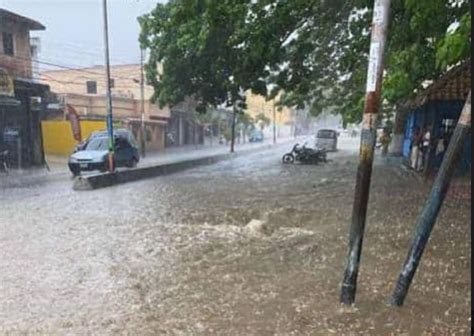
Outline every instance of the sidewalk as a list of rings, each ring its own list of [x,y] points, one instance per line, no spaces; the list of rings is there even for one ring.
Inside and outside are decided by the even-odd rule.
[[[138,166],[141,167],[159,164],[168,163],[209,156],[227,153],[230,151],[230,145],[225,145],[213,144],[212,146],[208,145],[189,145],[165,149],[163,150],[146,153],[145,157],[141,158]],[[69,171],[67,165],[67,157],[50,156],[46,158],[51,172]],[[235,144],[235,153],[243,150],[256,149],[273,144],[270,139],[262,143],[255,143]],[[277,144],[287,143],[296,140],[292,137],[290,138],[283,138],[277,139]]]
[[[43,180],[53,181],[54,180],[70,178],[71,176],[67,164],[68,157],[51,156],[47,156],[46,160],[49,170],[45,167],[20,170],[12,169],[8,176],[0,172],[0,188],[5,187],[10,187],[32,183]],[[140,160],[138,167],[146,167],[154,165],[171,163],[229,153],[230,145],[224,145],[214,144],[213,146],[205,145],[191,145],[167,149],[150,153],[147,153],[146,157]],[[235,145],[235,152],[263,148],[272,144],[271,139],[261,143],[248,143]],[[277,145],[296,141],[293,137],[289,138],[281,138],[277,139]],[[95,171],[90,173],[84,173],[84,175],[95,174]]]
[[[214,144],[213,146],[191,145],[181,147],[165,149],[165,150],[147,154],[146,157],[141,159],[139,166],[147,166],[159,164],[169,163],[198,158],[222,154],[229,153],[230,149],[230,145],[222,145]],[[273,144],[270,139],[262,143],[255,143],[235,144],[235,152],[251,150],[252,149],[257,149],[268,146]],[[294,141],[294,138],[281,138],[277,140],[277,145]]]

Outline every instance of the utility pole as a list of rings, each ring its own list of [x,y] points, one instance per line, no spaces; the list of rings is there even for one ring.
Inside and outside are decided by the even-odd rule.
[[[471,90],[469,93],[448,147],[428,198],[418,218],[413,240],[408,255],[398,279],[392,296],[390,302],[391,305],[402,306],[420,261],[436,220],[439,211],[444,200],[453,174],[459,159],[466,138],[471,128]]]
[[[382,75],[383,75],[383,57],[385,48],[388,24],[390,5],[390,0],[375,0],[373,15],[370,50],[364,111],[363,116],[363,129],[361,135],[361,145],[357,175],[353,208],[349,237],[349,248],[341,290],[340,302],[349,305],[353,303],[355,299],[358,272],[363,240],[370,186],[372,168],[375,142],[376,138],[376,119],[380,103]]]
[[[275,104],[275,100],[273,100],[273,144],[276,144],[276,117]]]
[[[144,106],[145,102],[144,97],[144,73],[143,69],[144,55],[144,51],[141,47],[140,52],[140,82],[141,104],[141,156],[144,158],[146,155],[146,139],[145,118],[145,110]]]
[[[115,169],[114,164],[114,144],[113,127],[112,108],[112,104],[110,82],[110,74],[109,53],[108,34],[107,11],[107,0],[103,0],[103,15],[104,31],[105,61],[105,65],[106,71],[105,75],[107,94],[107,124],[109,143],[109,153],[108,157],[109,169],[110,172],[114,172]]]

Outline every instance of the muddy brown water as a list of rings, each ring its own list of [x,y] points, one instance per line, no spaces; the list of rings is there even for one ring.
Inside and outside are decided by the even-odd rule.
[[[282,152],[280,148],[177,174],[87,193],[74,193],[65,185],[57,184],[39,194],[36,189],[19,200],[1,202],[0,213],[2,255],[0,263],[0,333],[52,334],[211,335],[420,335],[469,335],[470,320],[470,199],[457,200],[452,194],[443,207],[404,307],[395,309],[386,304],[409,246],[414,223],[430,185],[414,175],[399,168],[377,164],[374,169],[364,245],[355,307],[346,307],[339,305],[339,290],[345,259],[355,177],[356,157],[343,152],[333,155],[335,161],[324,166],[281,165],[279,161]],[[253,233],[244,227],[252,219],[264,220],[268,229],[264,234]]]

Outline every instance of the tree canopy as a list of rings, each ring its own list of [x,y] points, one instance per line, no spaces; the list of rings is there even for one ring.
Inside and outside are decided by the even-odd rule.
[[[189,95],[197,99],[202,110],[207,106],[229,105],[242,98],[241,92],[247,90],[271,98],[283,90],[280,104],[296,108],[308,108],[313,115],[319,114],[325,106],[334,106],[346,122],[359,122],[362,114],[368,56],[373,1],[363,0],[172,0],[165,4],[160,4],[150,13],[139,18],[141,29],[140,41],[142,46],[150,49],[150,58],[146,68],[148,81],[155,87],[155,97],[161,105],[177,103]],[[421,88],[425,80],[435,80],[450,66],[470,56],[470,2],[466,0],[392,0],[382,96],[391,107],[396,106],[400,100],[408,98]],[[162,64],[162,71],[158,73],[157,63]],[[271,86],[275,88],[270,92],[266,89]]]

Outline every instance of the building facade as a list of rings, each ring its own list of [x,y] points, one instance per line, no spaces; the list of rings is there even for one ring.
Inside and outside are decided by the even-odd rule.
[[[36,21],[0,8],[0,147],[9,151],[8,160],[13,167],[25,167],[44,164],[44,153],[43,149],[40,122],[46,108],[46,99],[48,95],[49,87],[34,81],[30,39],[30,30],[45,30],[44,26]]]
[[[107,112],[105,68],[101,65],[88,68],[43,71],[40,76],[42,82],[48,84],[57,97],[60,108],[64,111],[64,118],[67,118],[67,112],[66,105],[71,105],[83,120],[105,120]],[[141,142],[141,127],[142,107],[140,77],[140,64],[128,64],[111,66],[111,86],[113,115],[114,121],[119,121],[124,126],[132,130],[139,143]],[[168,107],[161,108],[150,101],[154,91],[151,86],[144,85],[144,102],[143,107],[146,133],[145,137],[147,150],[158,150],[164,148],[166,128],[171,112]]]
[[[273,116],[274,104],[279,101],[280,95],[279,95],[272,100],[267,100],[262,96],[253,94],[249,90],[246,94],[246,100],[247,108],[245,112],[249,114],[253,118],[260,114],[264,114],[273,124]],[[275,106],[275,117],[276,131],[278,136],[290,136],[294,127],[295,119],[294,111],[286,107],[279,108]],[[263,130],[266,136],[271,136],[272,132],[272,125]]]

